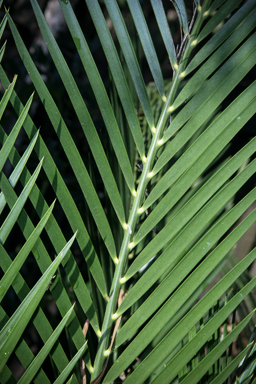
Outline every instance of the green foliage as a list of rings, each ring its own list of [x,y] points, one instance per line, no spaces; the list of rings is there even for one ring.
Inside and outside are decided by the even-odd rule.
[[[104,10],[108,13],[107,23],[98,0],[85,0],[109,69],[107,81],[101,74],[70,2],[58,0],[78,56],[81,70],[91,86],[93,107],[97,112],[97,118],[84,98],[84,92],[49,27],[37,1],[31,0],[31,6],[47,48],[70,101],[70,110],[76,117],[68,118],[45,83],[8,10],[0,26],[0,36],[8,23],[20,57],[48,119],[47,131],[43,126],[40,133],[29,114],[33,94],[24,106],[14,89],[18,76],[10,83],[3,66],[0,64],[0,79],[5,91],[0,103],[0,116],[3,122],[5,112],[10,105],[17,115],[17,120],[9,134],[0,126],[0,192],[0,265],[3,272],[0,284],[0,323],[0,383],[51,383],[78,382],[105,383],[176,383],[222,383],[229,379],[237,383],[252,383],[255,379],[255,345],[251,333],[254,328],[253,290],[256,284],[256,277],[248,277],[249,266],[256,260],[256,248],[252,250],[235,264],[233,252],[236,244],[256,220],[256,209],[234,226],[256,199],[256,188],[244,188],[255,174],[256,137],[252,137],[246,144],[233,149],[234,139],[256,112],[256,82],[249,80],[241,91],[238,86],[255,65],[256,55],[255,33],[256,21],[255,0],[197,1],[173,1],[180,27],[180,48],[175,47],[167,14],[171,4],[155,0],[146,5],[138,0],[127,0],[127,4],[113,0],[104,0]],[[154,36],[146,16],[150,8],[153,18],[172,79],[164,79],[163,64],[159,59]],[[25,336],[33,326],[44,345],[35,357]],[[20,154],[16,139],[23,128],[28,138],[28,148]],[[15,355],[26,372],[18,380],[10,364]],[[237,353],[232,352],[232,344],[243,331],[248,341]],[[42,181],[47,183],[58,202],[48,204],[49,197],[42,193]],[[28,274],[21,271],[25,265],[32,265],[37,281],[33,287]],[[23,243],[19,250],[10,237],[20,227]],[[154,83],[146,84],[143,76],[142,61],[152,76]],[[58,320],[49,314],[47,301],[56,304]],[[7,306],[14,291],[20,303],[14,309]],[[12,166],[13,172],[7,178],[5,167],[8,158]],[[58,149],[51,146],[53,131]],[[50,374],[46,369],[45,359],[51,363]],[[0,52],[2,61],[5,49],[5,43]],[[217,274],[220,278],[217,283],[211,284]],[[195,12],[188,18],[188,7]],[[40,162],[33,168],[35,156]],[[61,162],[55,151],[61,151]],[[243,301],[247,310],[240,310]]]

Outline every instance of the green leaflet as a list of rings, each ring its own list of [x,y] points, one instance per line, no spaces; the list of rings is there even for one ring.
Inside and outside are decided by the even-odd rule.
[[[140,100],[144,113],[147,119],[148,123],[151,128],[154,127],[154,120],[152,111],[151,107],[146,90],[145,84],[137,61],[131,41],[129,36],[122,16],[119,8],[115,0],[105,0],[105,3],[115,29],[121,47],[128,67],[132,77],[136,91]]]
[[[160,344],[158,344],[158,349],[155,348],[154,353],[149,354],[150,362],[148,365],[152,371],[162,360],[169,352],[169,350],[174,348],[182,338],[186,335],[188,330],[195,324],[216,301],[216,298],[221,296],[236,279],[255,259],[256,255],[256,251],[254,250],[234,268],[230,271],[228,275],[224,278],[209,291],[185,317],[174,327]],[[177,294],[182,294],[182,286],[177,292],[176,297],[171,297],[168,301],[143,329],[137,337],[132,341],[113,366],[104,380],[104,384],[110,383],[113,377],[115,377],[123,371],[133,360],[146,346],[161,329],[164,323],[167,322],[177,309],[173,306],[179,305],[179,298]],[[232,312],[229,308],[238,301],[243,300],[243,293],[242,296],[238,293],[232,303],[225,310]],[[247,295],[249,293],[253,286],[255,286],[256,278],[246,286],[244,289]],[[147,374],[145,370],[143,371]]]
[[[8,102],[10,98],[14,88],[15,84],[17,80],[17,75],[15,75],[13,81],[5,92],[1,100],[0,105],[0,119],[1,119],[4,112],[6,108]],[[29,106],[27,109],[28,110],[31,104],[31,102],[30,101]],[[26,111],[24,111],[24,114],[26,114]],[[3,46],[2,49],[4,48]],[[2,170],[2,165],[1,168]]]
[[[198,42],[202,40],[212,32],[229,14],[236,8],[239,3],[241,3],[241,0],[234,0],[231,2],[225,2],[225,3],[215,14],[208,22],[204,28],[202,30],[197,38]]]
[[[67,90],[69,97],[74,108],[84,133],[86,137],[105,186],[112,204],[121,223],[126,222],[125,217],[124,209],[116,183],[102,145],[93,122],[87,109],[81,94],[64,58],[48,26],[39,6],[35,0],[30,0],[40,29],[55,64],[58,68],[58,70],[64,85]],[[85,178],[85,166],[83,172],[83,178]],[[94,190],[94,195],[96,194]]]
[[[10,152],[14,144],[20,130],[25,120],[32,102],[33,95],[32,95],[26,104],[16,123],[6,141],[1,149],[0,154],[0,172],[1,172]],[[8,102],[9,98],[11,95],[15,82],[13,82],[12,85],[6,93],[4,99],[3,104],[1,99],[1,105],[4,105],[6,99],[6,103]]]
[[[196,244],[181,260],[171,271],[145,302],[141,306],[129,319],[119,332],[117,340],[128,337],[145,322],[164,301],[182,282],[188,276],[190,271],[203,259],[210,250],[213,245],[217,243],[228,227],[230,228],[235,222],[252,203],[256,192],[255,190],[223,217],[220,218],[217,222]],[[231,236],[225,239],[217,249],[212,251],[204,265],[198,268],[198,272],[195,272],[194,277],[197,276],[193,282],[187,281],[187,285],[191,284],[193,288],[189,292],[189,296],[206,277],[210,270],[213,270],[231,248],[252,224],[256,218],[256,210],[249,217],[244,220]],[[141,290],[140,283],[137,283],[129,292],[116,313],[121,314],[134,302],[136,297]],[[171,247],[166,251],[170,256]],[[209,264],[210,268],[204,267]]]
[[[1,47],[0,52],[0,62],[1,62],[5,51],[6,43],[3,43],[5,44]]]
[[[143,139],[140,128],[139,123],[128,86],[116,49],[100,7],[97,1],[92,2],[89,0],[85,0],[89,11],[93,20],[96,29],[109,65],[120,99],[125,114],[134,139],[136,143],[139,153],[141,157],[145,156],[145,151]],[[150,110],[148,118],[150,122],[152,119],[152,113]]]
[[[60,1],[60,5],[75,44],[79,41],[79,47],[77,46],[80,57],[93,89],[96,98],[101,112],[112,143],[121,168],[128,186],[131,192],[134,190],[134,180],[131,166],[124,143],[120,133],[119,128],[104,85],[90,51],[84,36],[69,2],[67,5]]]
[[[153,9],[158,25],[160,31],[168,54],[173,68],[177,67],[177,59],[176,55],[175,48],[166,17],[161,0],[151,0],[151,2]]]
[[[219,357],[227,348],[237,336],[241,332],[251,319],[254,313],[253,312],[247,316],[229,335],[224,338],[222,342],[209,353],[197,366],[191,373],[187,375],[185,379],[180,382],[185,383],[198,383],[201,378]],[[196,343],[205,343],[211,335],[212,330],[208,331],[207,327],[210,327],[207,323],[200,332],[202,333],[197,333],[183,349],[183,354],[191,354],[192,345]],[[142,383],[146,375],[142,375],[138,376],[140,372],[137,372],[137,376],[136,374],[131,375],[127,383],[132,383],[132,380],[136,380],[137,384]],[[217,319],[211,319],[216,323]],[[215,324],[212,326],[216,327],[219,325]],[[181,352],[177,354],[178,357],[181,353]],[[181,363],[184,364],[184,359]]]
[[[239,27],[208,59],[198,70],[192,78],[188,82],[181,91],[174,102],[173,107],[175,109],[179,106],[194,93],[197,91],[204,82],[207,78],[207,77],[213,73],[246,37],[255,26],[256,24],[256,20],[255,15],[256,11],[255,11],[247,17],[242,23]],[[185,72],[187,73],[187,68]]]
[[[75,365],[84,353],[87,347],[87,342],[84,343],[84,344],[79,350],[69,363],[67,366],[59,376],[54,382],[53,384],[60,384],[65,383],[65,382],[68,377],[68,376],[72,371]]]
[[[55,190],[58,199],[61,201],[62,207],[69,218],[72,228],[78,228],[79,233],[77,239],[80,246],[84,253],[86,260],[90,260],[89,267],[103,295],[107,295],[104,277],[96,254],[76,206],[61,176],[58,171],[46,146],[39,134],[38,141],[40,143],[39,148],[35,148],[38,152],[38,157],[45,156],[44,161],[44,167],[47,175],[51,183],[53,183],[57,174],[58,186]],[[98,328],[98,324],[93,321],[94,314],[89,314],[88,310],[92,304],[89,293],[85,286],[84,282],[72,257],[71,256],[65,267],[75,291],[80,299],[80,303],[90,319],[92,326]],[[51,227],[48,233],[57,251],[62,249],[65,243],[65,239],[56,221],[57,220],[53,220]],[[39,190],[35,185],[30,195],[33,205],[44,213],[47,211],[48,207]],[[35,127],[28,115],[23,125],[27,131],[29,136],[34,132]],[[14,106],[18,115],[24,109],[16,95],[11,101]],[[7,87],[8,81],[0,66],[1,79]],[[14,161],[18,156],[14,149],[10,153],[10,159],[16,165]],[[23,184],[27,182],[31,174],[27,171],[24,177],[20,177]],[[66,305],[62,308],[65,312]],[[7,195],[10,196],[10,188]],[[80,291],[83,286],[83,293]],[[3,134],[3,141],[5,137]],[[75,278],[71,278],[75,275]]]
[[[131,266],[126,274],[127,278],[131,276],[136,272],[167,243],[167,241],[171,240],[183,227],[202,207],[210,198],[228,179],[255,151],[255,141],[252,141],[240,151],[241,161],[236,164],[237,158],[235,157],[231,159],[218,170],[176,214],[157,235],[144,249]],[[184,174],[184,178],[181,178],[179,183],[174,186],[162,201],[156,208],[157,212],[160,212],[160,207],[163,209],[164,204],[171,206],[171,199],[175,201],[173,197],[179,198],[178,192],[184,188],[184,183],[182,179],[186,179],[186,174]],[[227,189],[231,188],[227,186],[220,190],[219,194],[225,196],[225,189]],[[187,176],[194,174],[187,171]],[[142,229],[140,234],[138,232],[137,237],[142,235]],[[232,196],[232,190],[230,189],[230,199]],[[212,203],[216,199],[216,195],[212,200]],[[153,216],[155,211],[150,214]],[[230,164],[232,168],[228,168]],[[218,211],[218,206],[215,207]],[[199,164],[195,164],[196,167]],[[163,215],[166,212],[162,212]],[[136,242],[136,236],[134,240]]]
[[[223,27],[219,29],[217,33],[213,36],[211,38],[195,56],[188,65],[186,69],[186,75],[192,71],[199,65],[216,49],[221,45],[244,20],[252,11],[255,7],[254,0],[248,0],[223,26]]]
[[[46,342],[51,335],[53,330],[46,316],[40,306],[33,318],[33,323],[43,341]],[[15,353],[24,368],[28,367],[32,363],[34,356],[30,349],[27,345],[23,339],[19,344],[15,350]],[[51,355],[53,360],[56,366],[60,373],[65,367],[68,363],[68,359],[65,354],[60,344],[61,343],[56,343],[54,351],[52,351]],[[13,287],[21,302],[29,294],[30,290],[20,273],[18,273],[13,283]],[[1,245],[1,267],[5,272],[11,265],[12,261],[8,255],[3,247]],[[38,380],[42,380],[40,372],[37,376]],[[5,382],[4,378],[1,374],[2,381]],[[57,300],[57,304],[58,304],[60,300]]]
[[[9,181],[12,187],[14,188],[27,162],[34,147],[39,134],[39,130],[37,132],[19,161],[9,178]],[[1,215],[3,209],[4,209],[6,202],[6,201],[2,191],[0,194],[0,213]]]
[[[250,283],[246,286],[228,302],[229,303],[211,319],[205,326],[190,343],[182,349],[168,365],[161,372],[151,383],[169,383],[176,375],[181,367],[181,365],[189,361],[189,360],[194,354],[198,347],[200,348],[205,342],[205,334],[208,338],[216,328],[220,326],[227,316],[238,303],[242,300],[243,296],[248,294],[252,288],[256,283],[256,279]],[[246,318],[245,325],[255,313],[253,312]]]
[[[182,196],[191,186],[200,175],[202,170],[206,169],[206,167],[210,165],[212,161],[228,143],[228,137],[235,135],[242,127],[245,121],[248,121],[249,119],[254,113],[256,102],[255,97],[252,101],[241,114],[230,123],[227,127],[214,141],[211,146],[211,152],[206,148],[196,161],[184,172],[177,181],[177,176],[179,176],[179,169],[175,165],[170,172],[167,171],[165,175],[153,190],[151,195],[148,198],[143,206],[143,210],[147,208],[147,203],[152,203],[160,191],[161,195],[165,187],[163,185],[171,187],[169,191],[155,208],[140,228],[134,239],[135,244],[143,238],[154,226],[159,220],[165,216],[168,212]],[[192,154],[197,158],[197,153],[192,150],[197,147],[195,143],[194,148],[191,147],[191,151],[187,151],[187,155]],[[159,184],[162,184],[162,190],[159,190]],[[202,139],[207,141],[207,137],[203,136]],[[201,143],[198,139],[197,143]],[[183,163],[181,159],[179,163]]]
[[[89,294],[85,288],[84,290],[85,285],[84,281],[72,256],[69,254],[67,258],[63,260],[63,264],[71,281],[74,285],[74,291],[77,292],[77,296],[84,311],[88,316],[93,327],[97,330],[99,329],[98,321],[96,313],[91,301]],[[65,314],[70,305],[70,300],[65,290],[63,290],[63,286],[61,281],[57,282],[52,293],[60,310],[60,312]],[[51,262],[51,259],[41,240],[39,239],[36,250],[34,253],[38,265],[43,273],[49,266]],[[34,227],[26,212],[22,211],[18,219],[18,223],[23,231],[25,238],[29,238],[29,237],[34,229]],[[5,194],[8,205],[12,208],[16,201],[16,195],[6,178],[1,174],[2,180],[3,193]],[[81,344],[81,336],[79,327],[76,326],[76,331],[74,336],[74,340],[77,345]],[[57,242],[57,248],[62,244]],[[83,288],[82,292],[78,289]],[[39,253],[41,257],[37,257]]]
[[[164,84],[162,74],[160,66],[150,34],[145,20],[140,4],[138,0],[127,0],[133,19],[141,41],[142,41],[144,51],[153,77],[161,97],[165,97]]]
[[[18,199],[5,220],[0,229],[0,240],[2,244],[4,244],[13,227],[16,222],[25,203],[35,183],[42,166],[43,159],[42,159],[29,181],[24,188]],[[3,173],[0,177],[0,183],[2,189],[2,181]]]
[[[22,376],[20,380],[17,382],[20,384],[25,384],[32,381],[32,380],[43,363],[44,359],[46,358],[50,351],[53,347],[61,333],[63,329],[66,325],[69,320],[70,317],[74,310],[74,305],[73,305],[63,318],[43,347],[37,355],[31,364]]]
[[[30,292],[10,319],[4,326],[0,332],[0,368],[2,369],[5,364],[8,360],[12,351],[16,345],[26,326],[29,320],[33,314],[50,282],[54,273],[65,256],[72,244],[75,238],[76,233],[70,240],[48,268],[40,279]]]
[[[179,17],[180,23],[183,30],[184,34],[187,34],[188,32],[188,22],[186,10],[186,6],[184,1],[182,0],[171,0],[176,10]]]
[[[238,326],[227,335],[222,342],[209,353],[197,366],[191,373],[187,375],[185,379],[181,381],[182,384],[186,384],[194,382],[194,383],[198,382],[207,371],[215,362],[219,357],[220,359],[221,354],[225,352],[228,347],[239,334],[248,323],[251,319],[254,313],[254,311],[250,314],[238,324]],[[230,375],[238,363],[246,353],[251,346],[245,348],[243,352],[239,356],[239,360],[234,358],[235,364],[233,360],[231,367],[228,366],[229,370],[229,375]],[[218,380],[223,380],[227,373],[225,371]]]
[[[173,165],[172,169],[166,172],[159,183],[163,184],[162,180],[169,179],[169,184],[174,182],[205,150],[207,148],[212,147],[215,140],[218,140],[218,136],[236,119],[240,120],[241,118],[240,114],[245,110],[251,101],[255,98],[256,82],[254,82],[219,115],[201,134],[197,140],[192,143],[184,155],[177,160],[177,164]],[[153,169],[154,174],[158,173],[160,169],[170,161],[180,147],[178,135],[176,140],[174,138],[173,142],[168,145],[162,153],[155,165]],[[159,187],[157,185],[157,190],[153,192],[153,197],[149,198],[147,205],[153,202],[159,195],[158,191]],[[176,169],[177,167],[180,171],[177,173]],[[219,151],[224,147],[222,144]],[[175,174],[175,176],[170,177],[171,174]]]
[[[54,202],[37,226],[29,238],[16,257],[12,264],[6,272],[0,282],[0,301],[1,301],[9,288],[12,284],[12,283],[25,261],[27,257],[41,233],[51,214],[54,206]]]
[[[5,27],[7,22],[7,18],[6,15],[5,15],[1,22],[0,27],[0,38],[1,40]],[[0,6],[1,8],[1,5],[3,0],[2,0]]]
[[[224,382],[231,374],[234,370],[241,362],[248,351],[251,347],[251,345],[248,345],[242,352],[237,355],[231,363],[211,382],[214,384],[220,384]]]
[[[162,139],[164,143],[179,129],[188,121],[187,126],[193,124],[194,127],[190,130],[188,137],[191,137],[196,124],[200,126],[211,114],[223,100],[239,82],[244,76],[251,69],[255,62],[255,37],[251,36],[219,69],[191,100],[184,107],[178,115],[174,119],[169,127],[165,132]],[[188,130],[183,128],[183,133]],[[190,121],[187,120],[192,117]]]
[[[72,138],[49,92],[46,87],[27,50],[19,35],[17,30],[9,15],[7,15],[10,26],[18,49],[35,87],[38,89],[38,93],[42,100],[53,125],[54,128],[58,133],[61,129],[61,137],[59,133],[59,138],[61,138],[61,143],[66,153],[72,167],[75,173],[80,186],[87,201],[91,211],[102,237],[103,238],[110,253],[113,258],[116,256],[115,246],[111,230],[100,202],[84,165],[76,147],[75,146]],[[84,174],[82,178],[78,175]]]

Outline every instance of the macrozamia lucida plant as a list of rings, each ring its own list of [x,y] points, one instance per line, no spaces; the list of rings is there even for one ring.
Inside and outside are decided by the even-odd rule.
[[[1,384],[22,383],[142,383],[255,383],[254,308],[253,294],[256,278],[250,275],[250,267],[256,257],[255,248],[235,263],[233,247],[256,220],[256,210],[240,219],[256,199],[255,187],[244,188],[255,176],[256,137],[251,133],[244,144],[234,147],[232,143],[256,112],[256,81],[251,81],[256,59],[256,0],[151,1],[84,0],[84,14],[76,14],[73,1],[59,0],[59,5],[74,54],[70,62],[59,46],[37,1],[31,0],[30,5],[44,41],[49,68],[59,78],[51,88],[42,74],[42,66],[28,50],[12,17],[12,8],[6,10],[0,28],[0,36],[8,28],[20,57],[23,70],[35,92],[24,105],[14,88],[19,79],[0,65],[0,80],[5,91],[0,104],[1,127],[0,177],[1,193],[0,264],[2,271],[0,286],[1,309],[0,358],[0,380]],[[101,52],[100,61],[94,57],[93,45],[86,40],[86,25],[80,20],[91,20]],[[38,349],[34,352],[26,336],[32,329],[40,341]],[[6,125],[5,109],[16,115],[12,130]],[[179,24],[174,40],[173,24],[168,15],[175,10]],[[17,143],[18,132],[22,132],[28,147],[23,150]],[[38,118],[31,111],[31,105],[40,109],[41,129],[36,128]],[[232,350],[232,344],[242,332],[246,342]],[[2,43],[1,63],[9,44]],[[51,315],[48,309],[50,304],[55,306],[56,316]],[[147,84],[143,76],[145,69],[152,80]],[[78,65],[83,83],[79,83],[76,69]],[[22,367],[22,374],[17,377],[16,367]],[[163,68],[167,68],[168,76],[163,76]],[[102,65],[108,70],[103,74]]]

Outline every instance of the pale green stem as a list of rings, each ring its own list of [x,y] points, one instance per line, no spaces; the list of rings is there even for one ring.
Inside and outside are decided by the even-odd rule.
[[[171,89],[167,98],[165,105],[158,122],[155,132],[153,135],[152,140],[146,161],[144,162],[143,169],[137,191],[133,203],[128,222],[128,227],[125,232],[119,255],[119,261],[116,267],[111,289],[102,327],[102,334],[98,351],[96,357],[94,367],[94,372],[92,376],[92,380],[99,375],[108,352],[106,352],[109,344],[109,339],[113,323],[117,319],[112,317],[115,313],[118,296],[121,287],[124,282],[120,282],[126,260],[130,251],[129,246],[137,220],[139,216],[138,209],[145,193],[146,188],[150,178],[148,175],[151,170],[157,149],[159,148],[157,144],[164,127],[166,120],[170,114],[169,107],[173,101],[179,84],[182,78],[180,75],[183,71],[185,67],[191,51],[194,46],[190,44],[194,39],[190,37],[181,59],[180,64],[174,76]],[[211,0],[208,0],[204,2],[202,11],[198,13],[191,35],[196,36],[203,21],[203,13]]]

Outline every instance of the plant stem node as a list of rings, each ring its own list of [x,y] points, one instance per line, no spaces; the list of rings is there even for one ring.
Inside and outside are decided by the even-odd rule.
[[[208,16],[209,12],[209,9],[207,12],[206,10],[203,14],[204,17]]]
[[[117,265],[119,263],[119,259],[117,258],[118,257],[114,258],[114,263]]]
[[[165,95],[163,96],[162,97],[163,102],[166,102],[167,100],[166,96]]]
[[[94,371],[94,367],[90,366],[88,367],[90,368],[88,368],[91,373],[95,372]]]
[[[173,67],[174,67],[175,70],[177,70],[179,66],[178,65],[176,62]]]
[[[172,112],[174,108],[172,107],[174,106],[170,106],[168,109],[168,112]]]
[[[147,158],[144,156],[143,156],[142,160],[145,164],[147,162]]]
[[[137,192],[134,190],[133,192],[132,190],[132,194],[135,198],[137,196]],[[127,226],[127,228],[128,228],[128,227]]]
[[[114,320],[117,319],[118,316],[117,313],[114,313],[112,316],[113,321]]]
[[[197,44],[197,39],[196,39],[192,41],[191,45],[194,46]]]
[[[157,145],[159,145],[159,146],[163,144],[163,140],[161,138],[159,141],[158,139]]]
[[[99,329],[96,333],[98,337],[101,337],[102,335],[102,333]]]
[[[122,284],[126,282],[126,278],[125,277],[121,277],[123,278],[120,278],[120,283]]]
[[[133,241],[132,243],[131,241],[128,246],[129,249],[132,249],[134,245]]]
[[[138,212],[139,214],[143,212],[143,208],[141,206],[138,210]]]
[[[180,73],[180,78],[184,78],[185,76],[185,71],[184,71]]]
[[[105,356],[109,356],[110,352],[110,350],[108,349],[104,351],[103,354]]]
[[[148,173],[148,178],[154,177],[153,176],[153,172],[152,171]]]
[[[152,127],[151,130],[153,133],[156,133],[156,128],[154,127]]]

